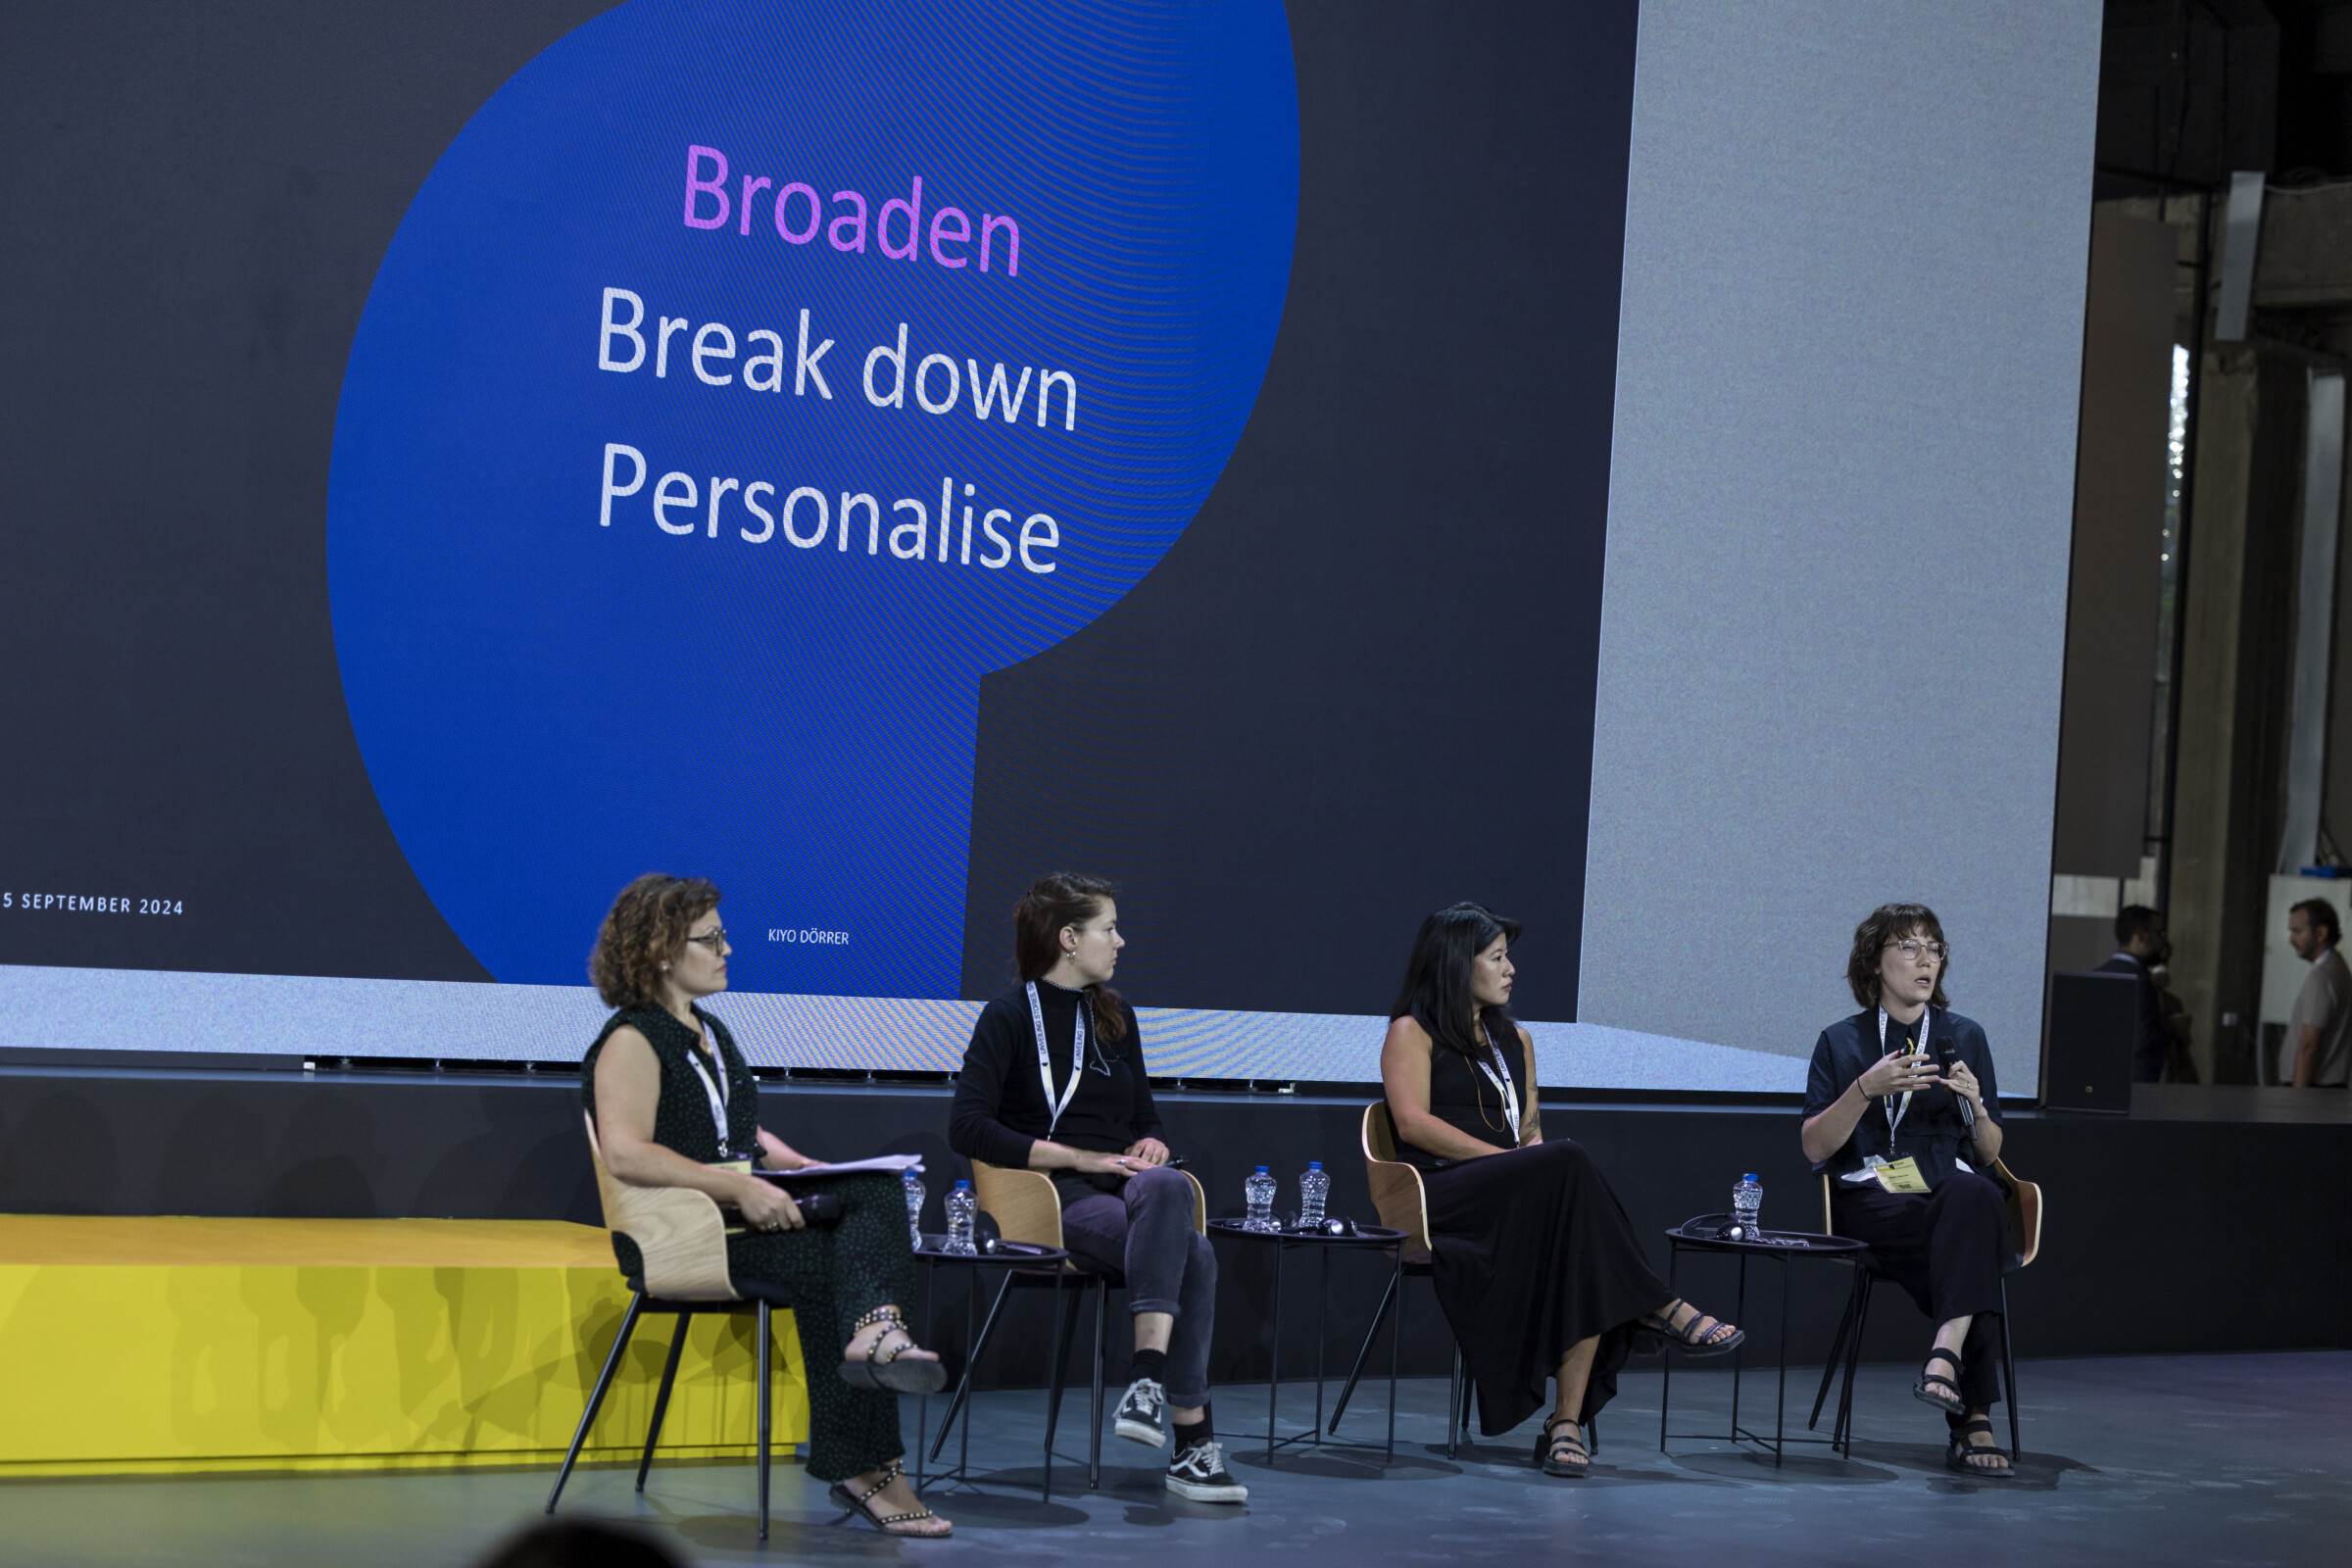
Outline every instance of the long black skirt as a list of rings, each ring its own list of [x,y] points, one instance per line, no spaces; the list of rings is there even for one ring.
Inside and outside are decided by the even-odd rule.
[[[1673,1294],[1649,1265],[1622,1205],[1583,1147],[1569,1140],[1555,1140],[1425,1173],[1436,1293],[1476,1384],[1482,1432],[1491,1437],[1507,1432],[1548,1403],[1545,1386],[1572,1346],[1595,1335],[1600,1341],[1579,1419],[1589,1422],[1616,1393],[1616,1376],[1633,1348],[1634,1321],[1668,1304]]]

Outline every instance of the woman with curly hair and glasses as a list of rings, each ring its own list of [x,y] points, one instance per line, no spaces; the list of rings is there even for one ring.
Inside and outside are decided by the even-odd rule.
[[[2003,1144],[1992,1059],[1982,1026],[1950,1010],[1942,988],[1949,953],[1937,916],[1924,904],[1886,904],[1856,928],[1846,977],[1861,1011],[1823,1030],[1812,1054],[1801,1133],[1802,1152],[1831,1182],[1832,1218],[1838,1234],[1867,1244],[1881,1271],[1903,1288],[1938,1328],[1913,1395],[1945,1414],[1948,1467],[1978,1477],[2007,1477],[2012,1461],[1995,1444],[1988,1410],[1999,1395],[1994,1363],[2002,1265],[2010,1247],[2003,1191],[1987,1174]]]
[[[901,1304],[912,1300],[915,1283],[902,1182],[885,1173],[829,1178],[826,1189],[841,1199],[843,1217],[831,1228],[808,1229],[791,1195],[750,1173],[752,1169],[792,1170],[816,1162],[758,1125],[758,1086],[724,1023],[699,1004],[726,988],[727,937],[716,912],[720,893],[710,882],[657,874],[641,876],[621,891],[604,922],[589,969],[603,999],[616,1009],[588,1051],[582,1069],[582,1093],[609,1173],[623,1184],[691,1188],[740,1211],[745,1229],[726,1238],[730,1274],[789,1288],[805,1351],[811,1414],[808,1471],[832,1486],[833,1500],[895,1536],[948,1536],[951,1523],[924,1508],[903,1476],[898,1394],[934,1392],[945,1384],[939,1357],[912,1345]],[[643,1260],[633,1241],[615,1232],[612,1242],[623,1273],[642,1279]],[[835,1377],[815,1371],[834,1357],[818,1345],[829,1327],[841,1345]]]
[[[1675,1298],[1649,1264],[1624,1208],[1591,1156],[1573,1140],[1544,1141],[1539,1110],[1532,1036],[1507,1011],[1516,972],[1508,952],[1522,928],[1473,903],[1433,912],[1420,926],[1383,1049],[1382,1073],[1398,1157],[1423,1171],[1436,1292],[1478,1391],[1482,1427],[1489,1436],[1509,1431],[1541,1407],[1547,1377],[1557,1391],[1534,1455],[1546,1474],[1578,1480],[1592,1471],[1585,1429],[1610,1397],[1637,1332],[1648,1332],[1696,1356],[1728,1352],[1743,1341],[1743,1332]]]

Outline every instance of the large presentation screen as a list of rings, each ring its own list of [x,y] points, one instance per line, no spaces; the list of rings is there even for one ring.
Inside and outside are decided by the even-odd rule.
[[[577,1059],[600,1015],[584,961],[612,893],[647,869],[713,878],[735,950],[725,1009],[755,1062],[894,1069],[954,1067],[978,1002],[1011,986],[1009,906],[1034,876],[1066,867],[1118,882],[1128,993],[1162,1076],[1366,1081],[1416,921],[1467,898],[1525,921],[1517,1010],[1547,1026],[1576,1014],[1636,42],[1634,0],[1588,4],[760,0],[325,9],[288,1],[223,8],[91,3],[14,16],[0,388],[10,459],[0,812],[0,978],[62,1045],[332,1055]]]

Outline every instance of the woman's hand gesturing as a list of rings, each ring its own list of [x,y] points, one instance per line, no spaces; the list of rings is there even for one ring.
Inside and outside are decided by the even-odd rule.
[[[1882,1058],[1863,1073],[1858,1081],[1858,1087],[1865,1098],[1878,1099],[1929,1087],[1938,1083],[1932,1058],[1925,1053],[1894,1053]]]
[[[1979,1111],[1983,1110],[1982,1087],[1965,1061],[1955,1060],[1949,1075],[1936,1080],[1960,1096]]]

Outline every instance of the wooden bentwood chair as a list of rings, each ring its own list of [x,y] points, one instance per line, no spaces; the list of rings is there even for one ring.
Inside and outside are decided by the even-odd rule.
[[[2013,1251],[2001,1270],[2001,1339],[2002,1386],[2009,1411],[2011,1465],[2018,1466],[2022,1454],[2006,1278],[2031,1264],[2038,1254],[2043,1208],[2040,1186],[2018,1180],[1997,1157],[1988,1173],[2004,1190]],[[1843,1381],[1833,1432],[1833,1445],[1850,1454],[1852,1428],[1852,1392],[1873,1291],[1884,1277],[1867,1251],[1855,1257],[1856,1283],[1826,1360],[1822,1382],[1807,1429],[1816,1427],[1833,1379],[1843,1356]],[[1823,1234],[1836,1235],[1832,1200],[1832,1177],[1822,1174]]]
[[[1372,1102],[1363,1111],[1360,1136],[1368,1183],[1381,1225],[1405,1233],[1400,1271],[1404,1276],[1427,1277],[1434,1272],[1428,1228],[1426,1193],[1420,1169],[1396,1158],[1393,1122],[1385,1101]],[[1335,1437],[1373,1344],[1390,1310],[1400,1313],[1397,1333],[1401,1336],[1403,1304],[1398,1298],[1398,1279],[1394,1275],[1363,1340],[1326,1430]],[[1457,1342],[1454,1352],[1448,1404],[1446,1453],[1449,1460],[1456,1455],[1460,1436],[1469,1429],[1470,1388]]]
[[[931,1457],[937,1459],[969,1396],[974,1370],[997,1325],[1002,1307],[1017,1275],[1041,1278],[1059,1294],[1065,1284],[1092,1285],[1094,1296],[1093,1396],[1088,1475],[1090,1490],[1100,1483],[1102,1408],[1107,1356],[1106,1306],[1108,1290],[1126,1288],[1124,1273],[1073,1254],[1061,1263],[1035,1270],[1007,1270],[966,1358],[964,1370],[933,1445]],[[976,1206],[992,1218],[1002,1240],[1061,1250],[1064,1245],[1060,1198],[1052,1177],[1041,1171],[995,1166],[976,1159],[971,1160]],[[1063,1315],[1052,1379],[1045,1446],[1050,1460],[1069,1356],[1076,1334],[1077,1314]],[[1198,1179],[1182,1171],[1193,1192],[1195,1233],[1206,1235],[1205,1196]]]
[[[584,1115],[587,1138],[607,1228],[633,1240],[641,1253],[645,1277],[627,1279],[633,1298],[595,1386],[546,1505],[547,1514],[554,1511],[642,1315],[672,1314],[677,1320],[636,1475],[636,1491],[643,1491],[693,1316],[698,1312],[757,1313],[756,1343],[759,1540],[767,1540],[769,1523],[772,1344],[771,1313],[793,1305],[787,1290],[758,1281],[735,1282],[728,1272],[724,1221],[717,1203],[707,1195],[690,1189],[639,1186],[618,1181],[605,1164],[593,1118]]]

